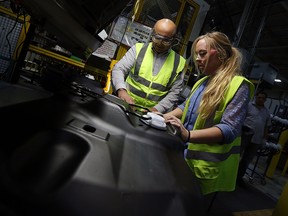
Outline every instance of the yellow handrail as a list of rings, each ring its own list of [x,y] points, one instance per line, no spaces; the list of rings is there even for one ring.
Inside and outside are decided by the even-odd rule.
[[[107,78],[105,87],[103,89],[105,93],[111,94],[112,92],[111,80],[112,70],[114,66],[118,61],[119,60],[112,60],[110,64],[110,66],[109,70],[107,74]]]
[[[42,48],[30,44],[29,47],[29,49],[30,51],[45,55],[46,56],[62,61],[75,66],[82,68],[84,68],[85,64],[86,63],[80,62],[75,60],[64,56]]]

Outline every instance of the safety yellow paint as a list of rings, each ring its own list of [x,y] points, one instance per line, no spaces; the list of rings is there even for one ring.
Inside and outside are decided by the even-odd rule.
[[[111,81],[112,70],[114,66],[118,61],[116,60],[112,60],[110,64],[110,66],[109,70],[107,74],[107,79],[105,87],[103,88],[104,92],[108,94],[112,94],[112,90]]]
[[[285,185],[280,197],[273,212],[272,216],[287,216],[288,214],[288,204],[287,206],[288,200],[288,182],[286,182],[286,185]]]
[[[234,211],[233,216],[272,216],[273,209],[265,209],[261,210],[259,210],[247,211],[235,212]]]
[[[274,173],[276,168],[281,155],[281,153],[279,154],[274,155],[271,161],[266,174],[267,177],[273,178]],[[280,136],[279,139],[278,143],[282,146],[283,149],[285,143],[287,142],[288,138],[288,129],[287,129],[280,133],[282,134]]]

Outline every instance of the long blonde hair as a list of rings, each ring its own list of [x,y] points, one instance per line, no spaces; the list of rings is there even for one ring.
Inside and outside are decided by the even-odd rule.
[[[242,57],[241,53],[234,47],[232,47],[231,43],[228,37],[224,33],[218,32],[210,32],[200,36],[193,43],[191,52],[195,63],[197,66],[195,54],[196,45],[199,40],[204,39],[206,42],[208,50],[212,48],[217,50],[219,60],[221,61],[221,64],[214,75],[209,77],[208,83],[203,95],[198,111],[202,118],[206,119],[215,112],[216,109],[219,104],[224,98],[224,93],[234,76],[241,75],[240,66],[241,68]]]

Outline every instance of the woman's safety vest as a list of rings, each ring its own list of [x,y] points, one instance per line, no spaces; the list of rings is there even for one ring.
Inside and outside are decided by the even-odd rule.
[[[200,185],[203,195],[219,191],[233,191],[235,188],[237,174],[240,155],[240,147],[241,139],[239,135],[232,143],[211,143],[207,144],[201,143],[189,143],[187,148],[186,161],[191,169],[195,173],[196,178],[200,180]],[[246,80],[250,88],[250,98],[253,98],[254,89],[254,85],[247,79],[241,76],[235,76],[232,80],[224,95],[224,99],[220,104],[214,115],[206,121],[204,120],[198,114],[193,130],[207,128],[219,123],[226,108],[229,103],[233,98],[243,81]],[[204,77],[195,83],[191,91],[191,95],[200,86],[202,82],[209,77]],[[182,122],[184,122],[187,112],[191,96],[190,95],[183,112]]]
[[[147,44],[137,43],[136,46],[136,62],[134,66],[128,76],[126,80],[129,86],[128,91],[129,95],[134,99],[135,104],[143,107],[150,108],[154,107],[156,104],[166,96],[171,86],[183,69],[185,65],[185,59],[176,53],[172,49],[169,53],[166,60],[158,74],[153,77],[154,57],[152,49],[152,43]]]

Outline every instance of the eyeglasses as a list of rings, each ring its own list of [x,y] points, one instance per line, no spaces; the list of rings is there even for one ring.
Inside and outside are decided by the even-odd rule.
[[[152,41],[155,43],[161,43],[166,46],[170,46],[172,43],[174,39],[175,38],[170,38],[156,34],[152,35]]]

